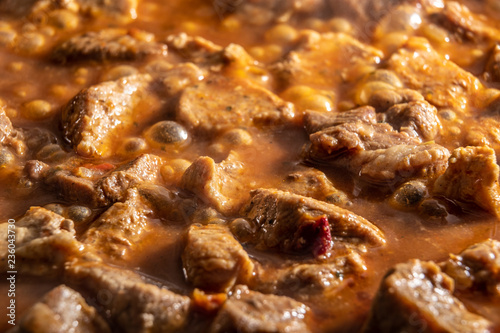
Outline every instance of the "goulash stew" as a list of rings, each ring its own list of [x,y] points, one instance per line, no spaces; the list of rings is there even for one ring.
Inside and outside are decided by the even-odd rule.
[[[500,0],[0,0],[0,195],[1,331],[29,332],[500,332],[500,43]]]

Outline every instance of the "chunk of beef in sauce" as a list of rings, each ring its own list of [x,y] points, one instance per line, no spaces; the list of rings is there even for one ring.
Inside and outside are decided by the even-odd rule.
[[[384,16],[390,14],[392,10],[400,4],[408,0],[404,0],[348,0],[329,0],[328,3],[335,17],[336,16],[341,16],[359,23],[361,31],[362,35],[370,35],[371,31],[367,29],[372,28],[376,21],[377,21]]]
[[[86,333],[107,333],[112,332],[104,319],[99,315],[94,307],[90,306],[80,294],[74,290],[64,285],[60,285],[49,292],[45,295],[26,312],[14,328],[8,331],[10,333],[42,333],[63,332]]]
[[[183,266],[186,273],[187,280],[195,287],[210,292],[222,292],[227,291],[237,283],[241,283],[246,284],[252,277],[254,266],[248,255],[237,240],[233,237],[228,228],[224,226],[211,224],[204,226],[199,226],[193,225],[188,230],[186,238],[186,244],[182,256]]]
[[[371,124],[361,121],[357,121],[327,128],[311,135],[310,139],[312,144],[309,149],[307,158],[316,163],[331,165],[347,169],[351,174],[356,175],[367,184],[397,183],[410,178],[419,177],[436,178],[445,171],[449,155],[449,151],[442,146],[432,143],[421,144],[421,140],[410,136],[404,132],[397,132],[388,124],[381,123]]]
[[[453,296],[454,288],[454,281],[440,269],[435,263],[416,260],[411,260],[407,263],[398,264],[388,272],[382,281],[373,303],[369,317],[362,332],[480,332],[490,332],[491,323],[480,316],[469,312],[460,300]]]
[[[65,276],[68,285],[78,290],[82,290],[83,294],[97,300],[96,307],[106,314],[113,327],[122,332],[144,332],[159,333],[180,332],[185,326],[188,318],[190,303],[189,298],[147,282],[139,275],[134,272],[109,266],[95,262],[77,262],[66,267]]]
[[[167,55],[167,45],[155,42],[154,35],[145,31],[132,29],[128,30],[122,29],[105,29],[97,32],[87,32],[81,35],[75,36],[70,38],[55,48],[52,53],[51,57],[55,62],[64,64],[82,61],[93,61],[97,62],[138,60],[150,55]]]
[[[334,259],[326,262],[287,263],[281,267],[274,267],[270,268],[258,266],[256,268],[256,273],[253,283],[249,285],[254,289],[261,292],[292,296],[297,299],[304,301],[312,301],[319,296],[335,297],[336,293],[355,281],[361,274],[367,270],[367,268],[360,254],[354,251],[349,251],[344,255],[337,255]]]
[[[39,276],[46,276],[58,274],[62,269],[64,264],[69,260],[82,254],[83,246],[76,240],[74,225],[73,221],[65,218],[53,212],[41,207],[31,207],[26,214],[15,223],[16,265],[18,273]],[[1,239],[0,244],[1,263],[5,272],[9,270],[7,265],[8,243],[8,239],[9,230],[13,230],[9,223],[0,224]]]
[[[451,61],[447,59],[432,48],[426,39],[420,38],[411,38],[407,43],[390,57],[387,63],[387,67],[398,75],[406,86],[421,93],[428,102],[439,108],[450,108],[455,111],[460,112],[468,111],[468,107],[473,106],[475,102],[474,97],[483,87],[480,81],[472,74],[462,69]]]
[[[73,146],[78,154],[87,157],[104,157],[112,155],[114,138],[118,133],[123,134],[132,130],[138,122],[152,112],[150,104],[146,109],[140,107],[141,101],[155,98],[149,88],[153,78],[147,74],[132,75],[115,81],[104,82],[80,91],[62,110],[62,125],[64,138]]]
[[[10,119],[6,114],[4,108],[0,105],[0,147],[11,147],[19,155],[24,155],[26,151],[26,145],[24,141],[25,137],[23,132],[13,127],[12,123]]]
[[[343,112],[325,112],[310,110],[306,110],[304,114],[304,122],[305,128],[308,134],[312,134],[333,126],[359,121],[369,124],[377,124],[377,116],[374,108],[370,106],[364,106],[356,109]]]
[[[435,182],[433,191],[435,195],[442,195],[450,199],[465,202],[471,202],[497,216],[500,216],[500,189],[498,180],[500,169],[497,163],[495,152],[490,147],[462,147],[454,150],[449,160],[449,165],[444,174],[439,177]]]
[[[219,311],[209,330],[210,333],[235,332],[249,333],[254,332],[310,332],[305,320],[309,309],[303,304],[285,296],[267,295],[252,291],[244,286],[237,286],[231,293],[231,295]]]
[[[206,156],[202,156],[195,160],[182,176],[181,185],[182,188],[192,192],[224,214],[236,213],[246,198],[240,194],[245,190],[245,185],[240,179],[243,173],[243,167],[242,163],[238,161],[238,157],[236,153],[232,152],[227,159],[217,164],[212,158]]]
[[[450,255],[449,259],[441,263],[441,269],[455,280],[457,290],[467,290],[472,292],[479,291],[485,292],[493,297],[500,298],[500,242],[492,239],[472,245],[457,255]]]
[[[152,211],[136,189],[130,189],[127,194],[127,199],[123,202],[118,202],[114,204],[109,208],[93,222],[81,237],[81,242],[89,245],[96,249],[96,253],[107,255],[111,257],[124,259],[140,245],[140,240],[150,229],[148,218],[152,215]]]
[[[154,182],[158,179],[159,173],[159,169],[162,163],[162,159],[156,155],[148,154],[144,154],[131,161],[117,168],[113,165],[108,163],[94,164],[96,165],[84,163],[79,159],[71,160],[65,165],[54,167],[45,172],[46,176],[43,181],[49,186],[53,188],[68,201],[75,202],[80,202],[95,207],[102,207],[114,202],[123,200],[128,189],[143,183]]]
[[[280,185],[279,189],[303,196],[309,197],[337,205],[342,207],[346,207],[352,204],[346,193],[336,188],[323,172],[313,168],[305,168],[301,167],[296,171],[287,175]]]
[[[289,52],[283,59],[272,65],[272,70],[285,86],[302,84],[306,85],[321,86],[327,88],[346,82],[352,82],[359,77],[355,70],[357,66],[366,66],[378,64],[383,56],[383,53],[377,49],[362,43],[350,36],[342,33],[329,33],[319,34],[308,30],[304,35],[296,48]]]
[[[362,217],[335,205],[283,191],[268,189],[259,189],[251,192],[251,197],[247,204],[241,209],[241,214],[250,220],[254,231],[249,242],[254,244],[261,249],[278,249],[285,252],[296,253],[308,252],[318,256],[328,253],[333,247],[346,247],[363,245],[370,246],[380,246],[385,244],[385,238],[383,234],[378,228]]]
[[[177,109],[177,120],[199,135],[213,135],[238,126],[252,126],[261,127],[280,126],[291,123],[295,115],[293,104],[284,101],[269,91],[251,82],[228,78],[214,74],[198,84],[187,88],[182,92]]]
[[[491,52],[487,61],[485,69],[485,73],[483,75],[486,80],[493,82],[500,82],[500,44],[496,44],[491,51]]]

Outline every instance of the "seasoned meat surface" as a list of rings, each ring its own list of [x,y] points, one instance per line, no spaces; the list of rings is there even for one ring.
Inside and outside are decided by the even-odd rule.
[[[363,332],[393,332],[397,331],[416,332],[489,332],[490,322],[479,316],[468,311],[463,304],[457,298],[453,296],[454,288],[453,280],[447,275],[443,273],[435,263],[413,260],[407,263],[397,265],[387,273],[382,282],[372,306],[370,315]]]
[[[107,333],[111,331],[105,320],[97,313],[96,309],[89,305],[79,293],[64,285],[60,285],[49,292],[38,302],[33,305],[23,317],[20,321],[19,325],[9,331],[10,333],[23,332],[39,333],[60,332],[66,332],[71,331],[77,333]]]

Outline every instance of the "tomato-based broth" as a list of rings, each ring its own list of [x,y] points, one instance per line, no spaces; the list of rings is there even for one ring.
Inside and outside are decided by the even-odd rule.
[[[271,0],[121,0],[113,2],[94,0],[0,0],[0,246],[3,280],[0,284],[1,331],[19,332],[500,332],[500,189],[499,185],[500,119],[500,2],[496,0]]]

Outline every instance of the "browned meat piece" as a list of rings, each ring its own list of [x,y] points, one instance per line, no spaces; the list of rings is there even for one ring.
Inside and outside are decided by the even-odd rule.
[[[93,61],[100,62],[120,60],[137,60],[149,55],[167,55],[167,45],[154,42],[154,35],[141,30],[109,29],[105,29],[97,32],[87,32],[83,34],[72,37],[54,49],[51,56],[53,60],[59,63],[69,63],[81,61]]]
[[[126,19],[135,19],[137,16],[137,8],[139,0],[116,0],[112,1],[96,0],[76,0],[80,7],[80,11],[86,14],[88,13],[95,16],[99,16],[101,14],[105,14],[120,17]]]
[[[386,243],[383,233],[375,226],[365,219],[349,211],[334,205],[298,195],[277,190],[263,189],[251,191],[251,198],[241,211],[242,215],[250,219],[254,232],[251,242],[256,244],[258,248],[277,248],[285,252],[299,252],[310,251],[317,255],[325,254],[334,246],[344,246],[357,245],[361,243],[372,246],[380,246]]]
[[[384,54],[381,51],[362,43],[348,35],[340,33],[330,33],[320,34],[313,32],[307,32],[301,43],[281,61],[273,65],[273,72],[287,85],[296,85],[300,84],[324,87],[328,89],[341,83],[346,82],[351,82],[359,78],[355,75],[350,73],[349,70],[357,66],[366,65],[373,65],[379,63]]]
[[[305,305],[285,296],[266,295],[250,290],[243,286],[238,286],[232,292],[232,294],[220,310],[211,326],[209,330],[210,333],[225,332],[239,332],[243,333],[260,332],[295,332],[306,333],[310,331],[304,320],[307,315],[308,309]]]
[[[294,117],[294,109],[293,104],[284,101],[266,89],[246,81],[241,81],[214,75],[207,78],[199,84],[185,89],[181,95],[177,111],[177,119],[195,132],[207,135],[218,133],[242,125],[267,126],[288,124]]]
[[[288,175],[283,181],[279,189],[303,196],[309,197],[337,205],[343,207],[349,206],[351,203],[347,195],[343,192],[334,187],[334,186],[323,172],[313,168],[300,168],[299,170]]]
[[[152,112],[150,104],[146,110],[139,107],[141,100],[155,99],[148,89],[153,78],[146,74],[124,77],[116,81],[105,82],[80,91],[62,110],[62,125],[64,138],[72,144],[78,154],[86,157],[97,156],[105,157],[111,154],[113,148],[112,143],[117,134],[123,135],[134,128],[134,124],[145,118]]]
[[[500,82],[500,44],[496,44],[492,50],[486,65],[485,72],[485,78],[490,81],[496,82]]]
[[[104,320],[96,311],[93,307],[88,305],[83,297],[77,292],[63,285],[52,290],[48,293],[38,302],[33,305],[23,316],[15,328],[9,331],[9,333],[44,333],[63,332],[86,333],[107,333],[111,332],[107,324]]]
[[[411,38],[406,44],[390,57],[388,61],[388,68],[396,72],[406,86],[421,93],[427,101],[436,106],[450,108],[456,111],[466,111],[472,98],[483,86],[479,80],[472,74],[462,69],[452,62],[446,59],[433,49],[426,39],[418,38]]]
[[[201,37],[195,36],[196,37],[189,36],[185,33],[179,33],[181,34],[171,35],[167,37],[166,42],[169,48],[177,54],[183,59],[196,63],[209,63],[213,61],[223,49],[221,46],[217,45],[212,42]]]
[[[246,188],[239,179],[243,171],[243,164],[237,160],[235,153],[231,153],[227,159],[217,164],[212,158],[205,156],[198,157],[185,172],[182,177],[181,183],[181,187],[194,193],[224,214],[230,214],[237,211],[245,199],[240,193]]]
[[[450,158],[448,167],[445,173],[439,177],[434,185],[434,194],[438,195],[442,195],[447,198],[464,202],[471,202],[500,217],[500,189],[498,180],[500,169],[496,161],[496,156],[494,151],[488,147],[462,147],[454,150]]]
[[[199,226],[193,225],[188,230],[187,235],[186,246],[182,255],[183,265],[186,276],[188,280],[194,287],[199,288],[205,291],[218,292],[223,292],[227,291],[237,283],[247,284],[252,277],[254,266],[248,255],[242,247],[225,226],[217,225],[213,225]]]
[[[9,118],[5,113],[3,107],[0,107],[0,144],[5,143],[14,131],[15,131]]]
[[[397,104],[387,110],[384,114],[384,120],[391,125],[396,130],[400,132],[404,132],[409,134],[409,136],[422,139],[422,141],[429,141],[434,139],[439,132],[442,126],[437,114],[437,109],[426,101],[416,101],[403,104]]]
[[[441,264],[442,271],[451,276],[455,281],[456,288],[459,290],[468,290],[473,292],[477,290],[485,291],[492,296],[496,297],[500,297],[500,241],[489,239],[485,241],[471,246],[463,251],[458,255],[450,255],[450,258]]]
[[[118,201],[122,201],[128,189],[144,182],[154,182],[158,179],[160,167],[163,161],[160,157],[150,154],[143,154],[130,162],[120,167],[107,176],[98,181],[96,185],[96,188],[101,195],[101,201],[105,202],[108,201],[113,202]]]
[[[196,84],[204,78],[204,74],[202,70],[195,65],[191,63],[183,63],[171,68],[168,72],[163,75],[159,75],[159,79],[164,89],[165,95],[168,97],[174,96],[190,85]]]
[[[67,219],[44,208],[38,207],[31,207],[24,216],[15,223],[15,237],[13,237],[12,228],[9,223],[0,224],[0,250],[1,258],[0,262],[4,271],[8,271],[8,254],[12,254],[9,250],[8,244],[12,243],[15,239],[16,249],[15,254],[16,268],[19,273],[40,276],[54,275],[59,274],[65,263],[73,257],[80,256],[83,250],[83,246],[75,238],[75,231],[73,221]]]
[[[431,16],[431,20],[444,27],[450,31],[460,39],[466,39],[478,42],[478,41],[483,39],[498,40],[500,35],[500,31],[485,23],[485,21],[480,18],[480,16],[473,13],[465,5],[455,1],[446,1],[443,8],[439,11]]]
[[[274,268],[268,269],[260,268],[256,269],[256,274],[252,287],[261,292],[289,295],[293,295],[294,298],[306,301],[311,301],[315,296],[327,294],[331,296],[335,295],[335,291],[340,289],[353,278],[353,274],[361,274],[367,269],[364,262],[359,253],[352,251],[345,255],[339,255],[325,263],[305,263],[293,264],[285,268]]]
[[[94,262],[75,263],[66,267],[65,278],[69,285],[81,288],[94,299],[97,299],[96,306],[106,314],[112,324],[118,331],[133,333],[137,332],[166,333],[182,331],[188,319],[190,301],[188,297],[179,295],[164,288],[160,288],[153,284],[148,283],[139,275],[131,271],[117,268]]]
[[[362,332],[415,332],[485,332],[489,332],[490,322],[483,318],[468,311],[460,301],[453,296],[454,288],[453,280],[447,275],[441,272],[440,268],[432,262],[422,262],[418,260],[412,260],[407,263],[397,265],[387,273],[380,286],[372,306],[370,315]]]
[[[127,201],[116,203],[103,213],[98,219],[94,221],[83,235],[81,241],[86,244],[92,245],[98,253],[103,253],[110,256],[118,258],[123,258],[140,243],[142,236],[149,230],[148,219],[152,212],[135,188],[128,192]]]
[[[361,121],[357,121],[328,128],[313,134],[309,137],[313,145],[309,148],[308,157],[313,162],[327,164],[347,169],[353,174],[358,176],[367,183],[379,184],[384,183],[399,183],[409,178],[418,177],[436,178],[446,170],[449,152],[446,148],[432,143],[420,144],[421,140],[410,136],[406,133],[394,131],[390,125],[382,123],[370,124]]]
[[[67,201],[76,202],[80,202],[95,207],[102,207],[114,202],[123,200],[128,189],[143,183],[147,183],[156,181],[159,173],[159,169],[162,163],[162,159],[155,155],[149,154],[144,154],[131,161],[115,169],[115,166],[107,163],[95,165],[81,164],[84,163],[80,159],[70,160],[64,165],[59,165],[46,172],[45,183],[49,186],[56,189]]]
[[[365,122],[368,124],[377,124],[377,119],[375,109],[370,106],[366,106],[343,112],[324,112],[308,110],[304,114],[304,122],[307,133],[311,134],[327,128],[339,125],[346,123],[360,121]]]

